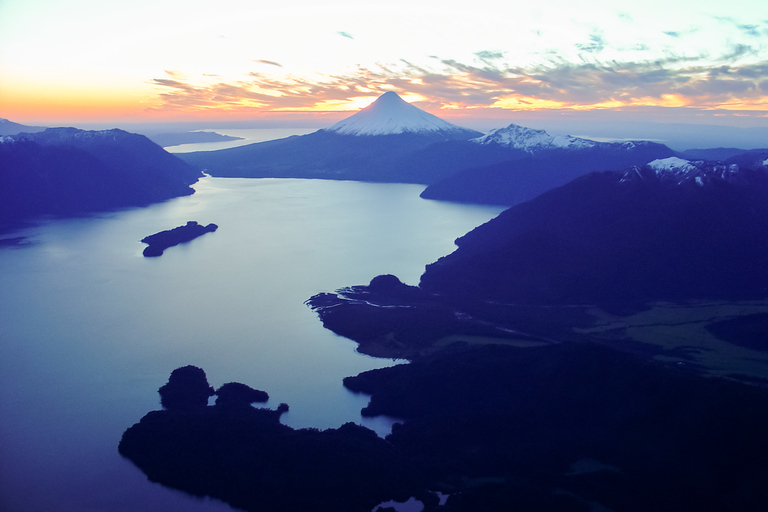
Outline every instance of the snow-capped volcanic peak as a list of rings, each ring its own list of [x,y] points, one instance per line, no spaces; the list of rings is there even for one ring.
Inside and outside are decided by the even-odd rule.
[[[409,133],[428,134],[447,132],[459,132],[470,131],[447,122],[404,101],[392,90],[382,95],[368,107],[326,129],[326,131],[349,135],[383,135]]]
[[[532,152],[545,149],[582,149],[594,147],[599,143],[593,141],[569,136],[552,136],[545,131],[528,128],[511,123],[508,127],[493,130],[484,136],[471,140],[480,144],[490,144],[494,143],[505,147]]]

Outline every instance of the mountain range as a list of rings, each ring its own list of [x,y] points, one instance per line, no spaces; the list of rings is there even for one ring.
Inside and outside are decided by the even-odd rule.
[[[755,449],[767,453],[759,425],[765,423],[766,355],[768,348],[768,201],[768,152],[754,151],[727,163],[668,156],[626,170],[589,173],[513,207],[456,240],[457,250],[427,266],[418,286],[408,286],[392,275],[375,276],[368,284],[316,295],[307,301],[329,330],[357,341],[361,352],[378,357],[407,358],[410,363],[369,371],[344,380],[345,388],[372,396],[362,415],[402,418],[386,440],[414,451],[447,474],[453,468],[467,483],[473,473],[487,483],[466,486],[451,496],[445,510],[610,510],[633,512],[652,510],[765,510],[765,460],[747,455]],[[754,392],[756,400],[741,407],[733,405]],[[554,502],[565,495],[578,498],[574,504]],[[728,476],[746,469],[735,486]]]
[[[422,197],[433,199],[512,205],[528,199],[588,172],[621,169],[674,155],[672,150],[661,144],[643,141],[628,141],[617,143],[599,142],[568,136],[551,136],[545,132],[512,124],[486,135],[456,126],[405,102],[395,92],[387,92],[366,108],[328,128],[306,135],[248,145],[226,150],[180,154],[180,158],[214,176],[342,179],[381,182],[417,183],[429,185]]]
[[[528,343],[593,339],[576,334],[574,329],[595,327],[595,310],[624,317],[663,303],[679,305],[741,301],[764,301],[768,296],[768,202],[768,154],[750,166],[667,157],[624,171],[591,173],[511,208],[456,240],[457,249],[427,266],[418,286],[404,285],[394,276],[376,276],[369,285],[344,288],[312,297],[307,303],[314,308],[327,328],[361,343],[359,350],[376,356],[412,358],[429,354],[458,337],[524,340]],[[748,318],[737,312],[725,317],[739,325],[727,327],[732,333],[753,332],[748,336],[761,337],[762,342],[748,342],[759,350],[767,350],[765,316]],[[617,317],[612,325],[616,335],[622,331],[622,320]],[[706,321],[707,325],[722,320],[715,311]]]
[[[73,128],[50,128],[39,132],[0,137],[0,180],[4,186],[0,190],[0,217],[3,227],[10,227],[32,216],[43,214],[65,215],[143,205],[193,193],[191,186],[203,174],[167,152],[145,137],[120,130],[86,131]]]
[[[661,144],[645,141],[599,142],[568,136],[552,136],[543,131],[511,124],[505,128],[494,130],[485,136],[469,141],[489,150],[506,151],[506,160],[488,165],[477,164],[463,169],[429,185],[422,193],[423,198],[465,202],[496,204],[510,206],[535,197],[542,193],[590,172],[614,170],[619,171],[635,165],[642,165],[653,160],[675,155],[671,149]]]
[[[420,165],[418,154],[433,145],[453,141],[458,143],[483,135],[479,132],[462,128],[442,120],[405,102],[394,91],[384,94],[366,108],[328,128],[305,135],[258,143],[223,150],[178,154],[180,158],[214,176],[227,177],[317,178],[381,182],[428,183],[447,175],[461,167],[444,156],[444,151],[436,152],[442,163],[449,163],[445,168],[439,165]]]
[[[525,203],[513,207],[457,240],[458,250],[428,266],[419,286],[432,293],[469,296],[496,301],[544,304],[605,304],[718,299],[750,299],[768,296],[768,270],[763,263],[768,257],[768,163],[762,154],[750,165],[685,160],[677,157],[662,158],[624,172],[591,173]]]

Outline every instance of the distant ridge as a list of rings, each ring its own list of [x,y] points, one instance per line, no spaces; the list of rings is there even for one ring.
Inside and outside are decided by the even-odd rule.
[[[4,118],[0,118],[0,136],[4,136],[15,135],[23,132],[30,133],[34,133],[42,131],[46,129],[45,127],[23,125],[23,124],[16,123]]]
[[[570,136],[553,136],[544,131],[511,124],[507,127],[491,131],[485,136],[472,139],[468,142],[488,151],[505,151],[507,156],[504,161],[485,164],[478,158],[475,163],[437,182],[432,183],[422,192],[421,197],[431,199],[492,204],[511,206],[534,198],[540,194],[591,172],[610,171],[621,171],[633,166],[641,166],[651,161],[672,157],[675,153],[665,145],[647,141],[601,142]]]
[[[341,134],[363,136],[401,134],[405,133],[422,134],[444,133],[457,134],[467,134],[471,136],[476,132],[463,128],[445,121],[406,102],[396,92],[390,91],[382,95],[370,105],[353,115],[331,126],[326,131]]]
[[[10,229],[24,221],[41,214],[69,215],[134,206],[140,206],[194,193],[191,186],[202,176],[200,172],[164,150],[144,136],[117,129],[93,131],[62,127],[48,129],[35,133],[25,133],[0,137],[0,231]]]

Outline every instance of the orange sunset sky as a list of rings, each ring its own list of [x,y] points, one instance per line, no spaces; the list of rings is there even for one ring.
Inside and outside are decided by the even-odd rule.
[[[459,124],[538,118],[623,115],[653,120],[733,124],[737,126],[768,126],[768,4],[762,0],[736,0],[716,3],[690,0],[623,2],[546,0],[538,2],[480,1],[296,2],[140,0],[0,0],[0,116],[19,123],[43,125],[169,121],[334,121],[369,103],[390,89],[417,106]]]

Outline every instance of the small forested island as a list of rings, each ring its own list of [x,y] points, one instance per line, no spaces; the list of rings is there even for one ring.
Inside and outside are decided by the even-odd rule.
[[[143,251],[144,257],[156,257],[162,255],[165,249],[186,242],[190,241],[209,232],[215,232],[218,226],[212,223],[205,226],[199,224],[195,221],[188,221],[186,225],[163,231],[144,237],[141,242],[149,245]]]

